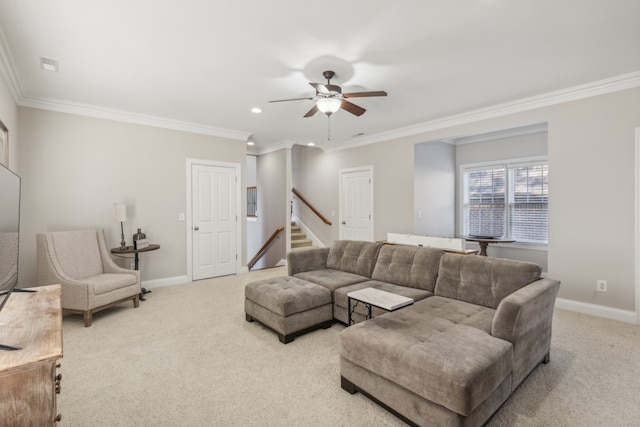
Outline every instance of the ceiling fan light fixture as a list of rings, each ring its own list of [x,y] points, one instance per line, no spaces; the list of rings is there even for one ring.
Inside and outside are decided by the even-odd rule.
[[[334,98],[320,98],[316,103],[318,110],[325,114],[329,116],[339,110],[341,106],[342,102],[340,99]]]

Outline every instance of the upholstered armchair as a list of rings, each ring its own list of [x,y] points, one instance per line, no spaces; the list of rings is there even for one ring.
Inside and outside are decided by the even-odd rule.
[[[52,232],[37,234],[38,272],[38,282],[40,286],[52,284],[61,284],[62,292],[62,308],[68,312],[84,314],[84,327],[91,326],[93,313],[128,300],[132,300],[135,308],[139,307],[139,294],[141,290],[140,272],[119,267],[110,257],[102,230],[80,230],[77,231]]]
[[[0,292],[7,291],[17,279],[18,271],[18,260],[17,256],[18,252],[18,245],[19,237],[17,232],[0,232]]]

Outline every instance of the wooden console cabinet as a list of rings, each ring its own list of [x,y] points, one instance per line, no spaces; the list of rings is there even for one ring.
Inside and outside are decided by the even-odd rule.
[[[61,294],[60,284],[35,288],[35,293],[13,293],[4,308],[0,313],[0,344],[21,347],[20,350],[10,351],[0,350],[0,425],[5,426],[51,426],[61,419],[61,415],[57,413],[56,396],[60,392],[62,375],[57,373],[58,361],[62,356],[62,313],[60,300]]]

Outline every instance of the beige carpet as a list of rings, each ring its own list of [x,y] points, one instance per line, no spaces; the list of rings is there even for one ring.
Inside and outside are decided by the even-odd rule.
[[[58,401],[58,411],[63,414],[62,426],[403,426],[402,422],[360,394],[350,395],[340,388],[337,336],[344,327],[340,325],[307,334],[286,345],[281,344],[275,334],[256,323],[246,322],[243,309],[244,285],[250,281],[287,273],[284,267],[245,274],[155,289],[137,309],[127,304],[96,314],[91,328],[84,328],[81,315],[64,316],[64,347],[62,392]],[[555,314],[551,363],[538,367],[490,422],[491,426],[624,426],[640,424],[640,327],[557,310]]]

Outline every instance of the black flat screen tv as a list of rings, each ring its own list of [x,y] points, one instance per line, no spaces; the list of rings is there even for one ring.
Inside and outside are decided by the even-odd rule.
[[[6,166],[0,164],[0,327],[7,326],[2,324],[2,310],[18,283],[19,234],[20,228],[20,203],[21,181],[20,177],[11,171]],[[13,350],[17,348],[0,343],[0,349]]]

